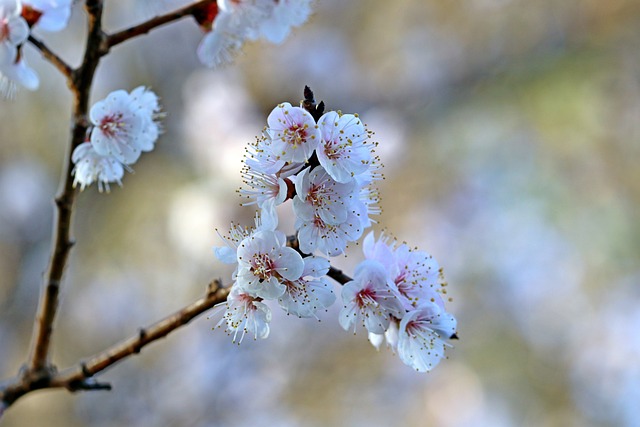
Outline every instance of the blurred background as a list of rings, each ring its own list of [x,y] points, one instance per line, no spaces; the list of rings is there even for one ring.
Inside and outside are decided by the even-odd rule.
[[[93,103],[113,90],[148,85],[160,96],[166,113],[165,132],[154,151],[145,155],[110,194],[100,194],[94,185],[79,195],[72,233],[77,239],[64,280],[53,345],[54,363],[62,368],[88,357],[201,296],[210,280],[221,276],[229,284],[231,269],[215,260],[211,247],[221,244],[215,229],[225,234],[231,221],[251,225],[254,209],[239,207],[240,166],[245,145],[262,131],[268,112],[279,102],[299,103],[305,83],[331,109],[359,113],[377,140],[386,178],[381,184],[383,213],[376,228],[433,254],[446,271],[452,301],[447,308],[458,318],[460,339],[444,361],[430,374],[417,374],[386,349],[377,353],[360,330],[356,336],[339,329],[339,302],[318,320],[288,317],[275,307],[270,338],[234,345],[222,329],[214,329],[222,314],[215,310],[100,375],[115,387],[111,392],[40,391],[24,397],[4,415],[2,427],[31,426],[504,426],[640,426],[640,0],[396,0],[318,0],[313,17],[280,46],[259,42],[248,45],[233,64],[211,71],[199,65],[194,51],[203,33],[188,18],[117,47],[99,66],[92,94]],[[0,378],[14,376],[26,356],[40,286],[49,253],[54,197],[69,137],[71,99],[61,75],[28,46],[26,56],[42,78],[39,92],[20,91],[14,101],[0,101]],[[106,0],[106,28],[115,31],[177,6],[180,2]],[[83,10],[77,4],[66,32],[39,35],[69,62],[78,65],[85,31]],[[360,246],[351,246],[348,256],[331,260],[348,273],[362,259]],[[282,217],[283,231],[293,233],[291,218]]]

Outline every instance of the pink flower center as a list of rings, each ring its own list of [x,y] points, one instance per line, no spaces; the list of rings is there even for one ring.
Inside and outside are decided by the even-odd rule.
[[[253,258],[251,263],[252,265],[251,270],[254,275],[260,279],[260,281],[267,280],[271,277],[275,267],[272,259],[266,254],[258,253]]]
[[[321,190],[323,190],[323,186],[321,185],[312,185],[309,190],[308,196],[307,196],[306,200],[311,204],[316,207],[321,205],[323,200],[322,199],[322,194]]]
[[[243,304],[245,312],[245,316],[249,313],[253,312],[257,310],[257,308],[254,303],[256,300],[255,298],[248,294],[242,294],[238,295],[238,300]]]
[[[292,124],[289,128],[284,130],[285,139],[287,143],[292,144],[293,148],[297,148],[301,144],[305,142],[308,136],[307,129],[308,125],[306,124],[301,126],[298,124]]]
[[[400,293],[406,296],[412,287],[410,283],[406,280],[408,273],[406,270],[403,270],[395,279],[394,281],[397,286]]]
[[[345,149],[344,145],[339,143],[338,140],[328,140],[330,141],[325,141],[324,146],[324,151],[327,158],[333,160],[338,159],[344,156]]]
[[[103,133],[108,137],[112,138],[116,136],[123,131],[125,124],[122,120],[122,113],[117,113],[104,117],[100,122],[100,128]]]
[[[363,289],[359,291],[356,297],[356,303],[360,309],[369,305],[378,305],[375,292],[368,286]]]

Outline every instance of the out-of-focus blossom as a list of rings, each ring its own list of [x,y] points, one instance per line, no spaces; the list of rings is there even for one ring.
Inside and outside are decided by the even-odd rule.
[[[74,176],[74,186],[80,184],[81,190],[97,181],[100,192],[106,189],[107,193],[110,189],[109,184],[114,182],[120,185],[124,172],[124,168],[122,164],[112,156],[106,156],[98,154],[94,149],[91,143],[86,142],[79,145],[72,154],[72,161],[75,165],[73,172]]]
[[[71,14],[72,0],[24,0],[22,13],[33,27],[34,25],[43,30],[54,32],[64,29],[67,25]]]
[[[263,38],[274,44],[279,44],[283,42],[290,33],[292,28],[304,24],[307,20],[311,13],[311,0],[279,0],[269,17],[261,22],[255,32],[250,32],[249,38],[254,39]]]
[[[31,90],[35,90],[39,85],[39,80],[37,75],[27,64],[20,51],[23,44],[27,39],[29,35],[29,27],[26,21],[20,14],[22,7],[19,1],[13,0],[0,0],[0,92],[4,95],[11,95],[15,89],[15,82]]]
[[[281,43],[290,32],[292,27],[302,25],[311,13],[310,0],[289,0],[285,1],[263,0],[217,0],[217,13],[212,22],[208,21],[203,27],[207,28],[211,23],[211,30],[207,32],[198,47],[197,51],[200,62],[210,67],[215,67],[230,62],[234,56],[239,51],[246,40],[254,40],[263,38],[273,43]]]

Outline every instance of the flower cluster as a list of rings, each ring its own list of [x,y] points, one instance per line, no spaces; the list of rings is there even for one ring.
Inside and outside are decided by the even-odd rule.
[[[125,170],[135,163],[143,152],[152,150],[161,130],[158,121],[161,115],[158,97],[151,91],[141,85],[130,93],[123,90],[114,91],[104,99],[93,105],[89,114],[92,125],[87,141],[79,145],[72,154],[72,160],[74,164],[74,185],[80,184],[82,190],[97,180],[100,192],[104,189],[109,190],[109,183],[115,182],[120,184]]]
[[[0,93],[9,94],[13,93],[15,82],[31,90],[37,89],[39,85],[38,75],[29,67],[24,58],[22,47],[29,37],[30,31],[34,26],[47,31],[59,31],[65,28],[70,17],[72,0],[30,0],[26,1],[14,0],[0,0]]]
[[[296,217],[295,225],[301,252],[308,254],[318,251],[327,256],[336,256],[343,253],[347,244],[358,240],[366,227],[371,226],[370,214],[380,213],[377,207],[378,198],[373,183],[381,178],[379,159],[373,155],[375,144],[370,141],[371,136],[357,115],[331,111],[320,116],[316,122],[310,112],[301,107],[295,107],[288,103],[282,103],[272,110],[267,119],[267,125],[261,137],[247,149],[243,175],[246,187],[239,192],[249,200],[244,204],[256,204],[261,207],[268,202],[278,206],[288,198],[293,198],[293,211]]]
[[[208,31],[199,46],[197,51],[200,61],[207,66],[213,67],[229,62],[240,49],[246,40],[264,39],[277,44],[282,43],[290,32],[292,27],[300,26],[307,20],[311,12],[310,0],[217,0],[217,13],[214,20],[203,25]]]
[[[214,249],[217,259],[236,266],[232,278],[234,282],[219,326],[224,325],[234,340],[240,342],[247,333],[261,339],[268,337],[271,310],[265,301],[276,300],[285,312],[302,317],[317,317],[317,312],[329,307],[336,299],[331,286],[324,277],[329,273],[330,265],[328,258],[343,254],[348,243],[357,241],[372,222],[371,215],[378,213],[378,190],[372,185],[381,178],[379,160],[374,154],[375,143],[370,142],[371,135],[357,115],[331,111],[323,114],[323,104],[310,106],[305,100],[300,108],[284,102],[272,109],[262,134],[247,150],[242,175],[245,186],[238,191],[245,198],[244,205],[256,205],[259,209],[254,228],[246,229],[233,224],[225,246]],[[346,282],[342,291],[343,308],[338,321],[345,330],[355,330],[359,322],[365,325],[371,341],[378,349],[384,341],[398,353],[403,362],[421,372],[431,370],[444,355],[447,339],[455,337],[456,319],[445,311],[443,296],[446,292],[442,273],[436,261],[425,252],[410,249],[406,244],[396,245],[383,236],[376,241],[370,232],[363,244],[365,260],[356,268],[353,280]],[[277,206],[291,199],[296,235],[288,239],[278,228]]]
[[[222,319],[218,325],[225,323],[227,331],[233,335],[234,342],[241,342],[246,333],[252,334],[255,338],[265,338],[269,335],[270,309],[262,300],[277,300],[280,306],[285,312],[302,317],[316,317],[316,311],[325,309],[333,304],[336,298],[330,283],[321,276],[327,275],[330,265],[326,258],[311,256],[303,258],[300,253],[288,246],[285,234],[277,229],[277,217],[273,200],[264,204],[261,214],[256,216],[256,226],[252,229],[246,229],[232,224],[229,237],[225,238],[226,246],[215,248],[216,257],[224,262],[237,265],[233,275],[234,283],[226,303],[226,309]]]
[[[371,343],[378,349],[385,340],[387,345],[397,352],[403,362],[421,372],[429,371],[439,363],[448,345],[445,340],[455,337],[457,323],[455,318],[445,311],[443,296],[446,292],[442,271],[434,258],[425,252],[411,249],[405,244],[397,246],[390,244],[384,235],[376,241],[372,232],[364,238],[363,247],[365,259],[355,270],[354,279],[344,285],[342,296],[344,307],[340,314],[340,324],[346,330],[355,330],[358,322],[363,323],[368,332]]]

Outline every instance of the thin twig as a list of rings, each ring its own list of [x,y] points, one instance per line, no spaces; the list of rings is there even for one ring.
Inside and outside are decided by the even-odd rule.
[[[210,284],[205,296],[155,323],[145,328],[141,328],[136,334],[118,343],[91,357],[87,360],[58,373],[52,369],[48,371],[48,375],[43,375],[38,378],[21,374],[0,384],[0,414],[18,399],[28,393],[39,389],[50,388],[65,388],[70,391],[91,390],[111,390],[110,384],[96,381],[92,377],[120,361],[138,353],[147,345],[166,336],[173,331],[185,325],[195,318],[216,305],[225,301],[230,289],[223,287],[221,281],[217,280]]]
[[[327,275],[339,283],[343,285],[350,281],[354,280],[353,279],[342,272],[342,270],[332,267],[331,266],[327,274]]]
[[[107,43],[110,48],[137,36],[145,34],[158,27],[190,15],[196,16],[204,9],[212,9],[209,17],[212,19],[217,12],[216,2],[209,0],[202,0],[190,5],[186,6],[178,10],[159,16],[153,18],[147,21],[124,30],[112,34],[108,36]]]
[[[87,129],[87,120],[88,102],[91,85],[100,58],[104,51],[104,35],[101,30],[102,0],[87,0],[86,5],[89,21],[89,29],[87,37],[87,45],[83,62],[80,68],[71,74],[70,86],[74,94],[73,117],[74,119],[70,146],[61,180],[61,188],[56,200],[57,213],[55,223],[55,233],[51,258],[41,293],[31,344],[31,349],[25,372],[25,377],[37,377],[48,376],[50,369],[48,358],[53,325],[58,306],[58,298],[60,283],[73,242],[70,236],[71,228],[71,218],[75,196],[73,184],[71,155],[74,149],[84,141]]]
[[[53,376],[50,383],[50,387],[64,387],[73,391],[80,389],[86,389],[86,380],[124,359],[130,356],[137,354],[147,345],[166,336],[171,332],[187,324],[193,319],[216,305],[225,301],[229,292],[229,288],[224,288],[220,282],[215,282],[216,286],[210,290],[207,295],[182,309],[147,327],[141,329],[134,335],[110,347],[76,366],[68,368]]]
[[[73,70],[64,60],[55,53],[45,44],[41,41],[30,34],[28,40],[31,44],[39,50],[45,59],[46,59],[60,71],[65,77],[70,84],[72,78]]]

